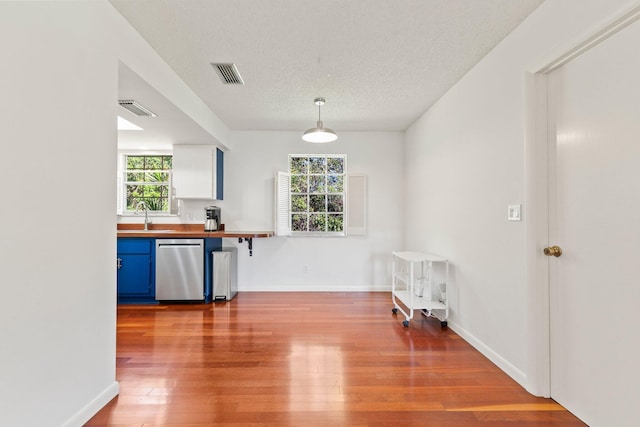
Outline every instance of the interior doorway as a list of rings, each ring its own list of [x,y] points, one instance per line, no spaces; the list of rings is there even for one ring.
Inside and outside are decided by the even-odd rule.
[[[538,142],[538,152],[530,152],[536,159],[530,175],[539,178],[527,191],[547,212],[534,212],[540,217],[546,216],[547,222],[538,219],[530,234],[532,278],[530,285],[531,306],[540,303],[532,312],[546,315],[548,322],[540,322],[530,329],[537,335],[531,341],[541,347],[531,355],[544,361],[530,364],[531,372],[539,377],[537,393],[549,395],[591,426],[636,426],[637,418],[634,406],[638,398],[640,346],[635,336],[640,323],[640,312],[636,306],[640,299],[639,275],[640,265],[635,259],[640,252],[640,122],[640,25],[637,21],[640,12],[636,10],[602,33],[541,72],[535,79],[537,121],[532,132]],[[563,253],[559,257],[541,255],[542,247],[554,245],[561,247]]]

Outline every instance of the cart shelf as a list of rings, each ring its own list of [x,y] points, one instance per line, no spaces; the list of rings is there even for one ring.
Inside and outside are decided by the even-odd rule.
[[[442,292],[448,282],[448,272],[449,268],[447,259],[436,255],[405,251],[399,252],[393,251],[392,256],[392,301],[394,305],[393,313],[401,312],[405,315],[404,326],[408,326],[410,321],[413,317],[414,310],[420,310],[425,316],[438,318],[443,326],[447,326],[448,312],[448,304],[446,298],[446,292]],[[444,281],[440,282],[438,289],[434,289],[434,279],[433,272],[435,263],[442,263],[444,267]]]

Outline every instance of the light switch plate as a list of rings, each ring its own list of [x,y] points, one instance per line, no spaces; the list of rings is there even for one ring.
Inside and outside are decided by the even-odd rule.
[[[508,205],[508,220],[511,221],[521,221],[521,206],[520,204],[516,204],[514,205]]]

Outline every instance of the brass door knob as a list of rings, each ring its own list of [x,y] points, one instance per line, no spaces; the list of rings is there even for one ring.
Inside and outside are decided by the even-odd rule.
[[[545,247],[543,251],[546,256],[551,256],[560,257],[562,254],[562,249],[558,246],[552,246],[550,247]]]

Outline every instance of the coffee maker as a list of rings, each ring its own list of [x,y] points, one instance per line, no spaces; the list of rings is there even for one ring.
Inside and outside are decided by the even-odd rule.
[[[220,227],[220,208],[214,206],[210,206],[205,208],[205,212],[206,214],[205,219],[204,230],[205,232],[218,231]]]

